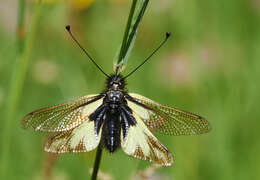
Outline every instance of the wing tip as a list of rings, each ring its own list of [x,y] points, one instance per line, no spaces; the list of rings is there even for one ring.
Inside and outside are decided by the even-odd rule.
[[[209,121],[205,118],[201,116],[197,115],[199,118],[198,118],[200,122],[199,123],[200,128],[193,134],[189,134],[192,135],[197,135],[209,133],[211,130],[212,132],[212,127]]]
[[[26,115],[21,121],[21,125],[23,129],[28,129],[29,127],[26,117]]]
[[[21,121],[22,127],[25,129],[27,129],[31,127],[30,124],[32,116],[36,113],[34,112],[35,111],[31,112],[24,116],[22,120]]]
[[[212,131],[213,127],[212,129],[212,126],[209,121],[204,118],[201,119],[204,121],[204,124],[205,122],[204,127],[205,127],[203,132],[199,133],[201,134],[210,133],[208,132]]]
[[[172,153],[168,150],[166,148],[167,152],[167,160],[164,165],[165,166],[170,166],[174,163],[174,159]]]
[[[171,157],[167,157],[170,159],[166,159],[168,160],[162,164],[159,165],[168,166],[173,166],[171,165],[175,162],[174,161],[172,154],[171,155],[170,151],[168,155]]]

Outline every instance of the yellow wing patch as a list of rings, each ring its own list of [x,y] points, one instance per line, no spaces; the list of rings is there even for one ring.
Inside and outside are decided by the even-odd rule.
[[[95,135],[94,130],[94,121],[89,121],[89,120],[84,122],[79,126],[72,130],[64,132],[62,132],[53,137],[49,138],[45,146],[45,151],[55,153],[59,153],[78,152],[86,152],[94,150],[98,145],[100,141],[101,136],[100,132],[98,136]]]
[[[130,126],[129,129],[128,134],[125,139],[124,137],[123,139],[123,134],[121,134],[121,146],[124,152],[129,155],[143,160],[147,160],[164,166],[170,166],[173,162],[173,158],[172,154],[168,151],[166,147],[160,143],[158,139],[154,136],[143,122],[139,115],[134,112],[133,113],[134,118],[135,117],[136,121],[136,125],[134,126]]]

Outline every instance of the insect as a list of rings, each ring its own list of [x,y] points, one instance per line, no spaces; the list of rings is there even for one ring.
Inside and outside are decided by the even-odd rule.
[[[112,153],[121,147],[124,152],[129,155],[137,158],[150,161],[161,165],[168,166],[173,163],[173,156],[163,144],[154,136],[152,132],[157,132],[168,135],[192,135],[206,133],[211,129],[208,121],[201,116],[191,113],[162,105],[138,94],[132,93],[128,93],[126,89],[126,78],[128,77],[143,65],[167,40],[170,35],[168,32],[164,41],[135,69],[125,76],[118,74],[107,75],[96,63],[87,52],[74,37],[70,30],[70,26],[65,27],[73,39],[102,73],[107,77],[106,88],[103,93],[85,96],[77,100],[54,106],[37,110],[28,114],[23,118],[22,123],[25,128],[31,128],[38,131],[51,132],[57,133],[46,141],[45,151],[55,153],[86,152],[94,150],[99,144]]]

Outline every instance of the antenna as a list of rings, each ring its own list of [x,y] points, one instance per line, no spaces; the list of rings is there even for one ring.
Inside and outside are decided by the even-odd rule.
[[[153,50],[153,51],[143,62],[132,71],[130,73],[123,78],[125,79],[131,75],[136,71],[144,64],[159,50],[167,41],[168,39],[171,35],[171,34],[170,32],[166,32],[165,37],[165,38],[155,50]]]
[[[109,75],[105,73],[102,69],[94,60],[89,54],[81,45],[73,35],[70,29],[70,25],[68,25],[67,24],[66,29],[69,33],[72,38],[80,48],[88,57],[94,64],[105,76],[109,77]]]

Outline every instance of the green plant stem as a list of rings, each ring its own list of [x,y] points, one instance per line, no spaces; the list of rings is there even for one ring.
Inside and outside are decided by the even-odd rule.
[[[137,2],[137,0],[133,0],[132,3],[126,27],[124,34],[123,40],[122,42],[120,51],[118,61],[117,59],[117,64],[119,64],[123,57],[128,38],[129,32],[131,28],[132,19],[134,14]],[[101,160],[102,154],[102,149],[100,145],[99,145],[97,149],[96,156],[95,160],[94,167],[92,175],[91,180],[96,180],[97,178],[99,168]],[[120,68],[118,65],[116,68],[116,72],[118,75]]]
[[[98,172],[100,165],[102,154],[102,148],[100,144],[97,149],[95,160],[94,167],[92,175],[91,180],[96,180],[98,175]]]
[[[26,10],[25,0],[19,0],[18,13],[18,20],[17,33],[18,49],[18,53],[21,54],[24,50],[24,44],[25,30],[24,26],[25,22],[25,8]]]
[[[117,63],[117,65],[120,63],[123,57],[124,51],[125,51],[125,47],[127,42],[128,36],[131,26],[133,16],[136,8],[137,0],[133,0],[132,2],[131,9],[129,14],[127,23],[126,28],[125,30],[123,39],[120,51],[119,56]],[[118,75],[120,68],[118,65],[116,68],[116,72]]]
[[[34,11],[31,25],[29,31],[26,35],[24,46],[22,42],[23,40],[18,37],[17,45],[20,52],[22,49],[22,53],[18,53],[17,57],[11,77],[8,97],[7,98],[5,122],[3,130],[2,138],[2,142],[5,142],[2,151],[0,158],[1,167],[0,172],[0,179],[5,179],[5,175],[8,168],[9,162],[9,157],[10,147],[12,139],[12,133],[14,128],[13,126],[15,118],[17,114],[17,106],[18,106],[26,74],[28,67],[30,57],[33,46],[34,39],[36,32],[36,28],[38,24],[39,14],[40,16],[41,0],[36,5]],[[21,6],[19,10],[19,15],[24,17],[25,9],[25,1],[21,0]],[[25,19],[17,18],[22,22],[18,22],[18,29],[24,20]],[[25,47],[18,47],[23,46]]]
[[[137,13],[135,18],[134,16],[134,20],[135,22],[128,37],[129,37],[127,42],[126,43],[125,49],[127,50],[130,46],[133,40],[134,36],[136,36],[137,30],[140,23],[144,14],[146,9],[149,2],[149,0],[144,0],[142,6],[138,8],[140,8],[141,9],[137,9]]]

